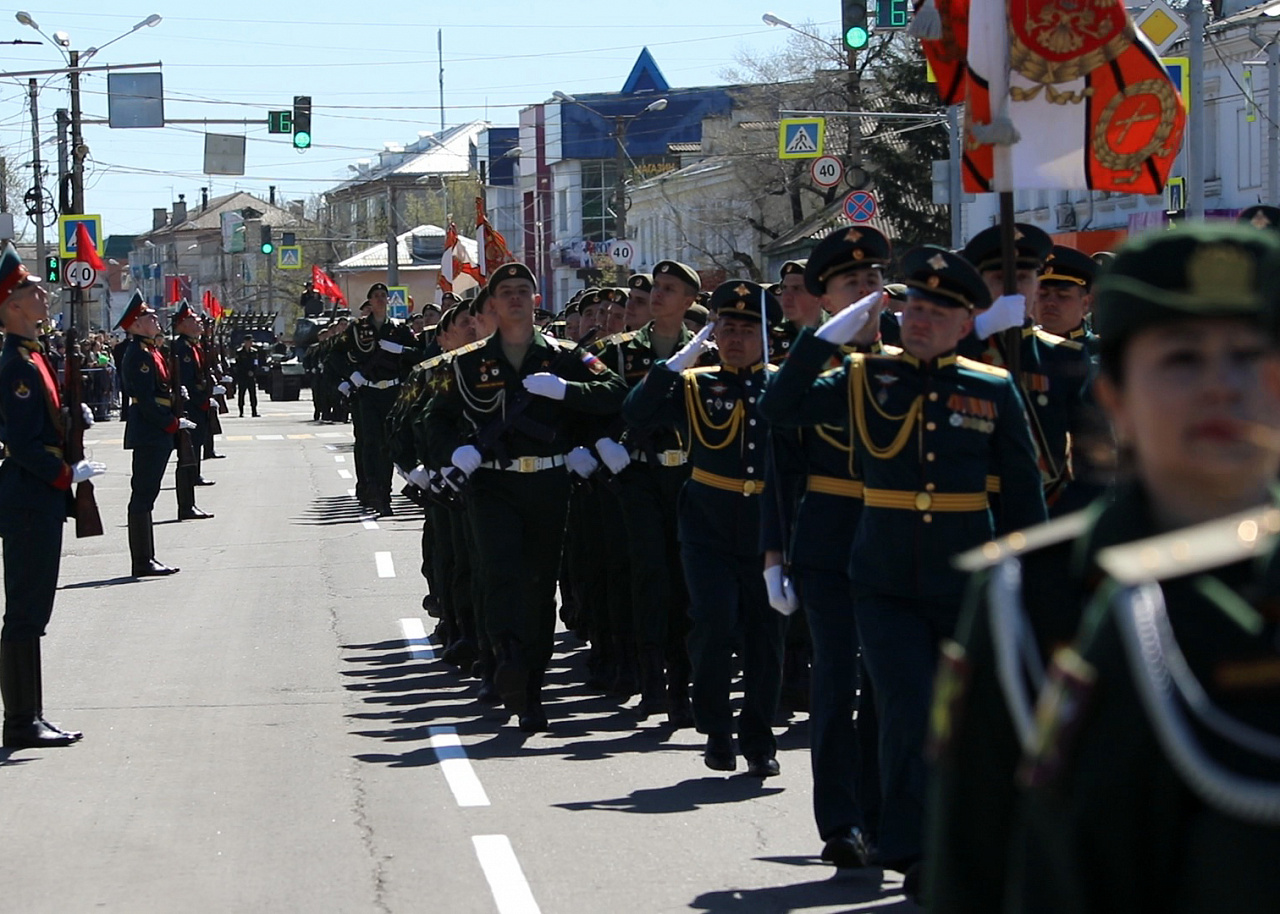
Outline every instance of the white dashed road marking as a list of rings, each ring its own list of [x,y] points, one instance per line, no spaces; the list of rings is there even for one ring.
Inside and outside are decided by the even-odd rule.
[[[448,726],[431,726],[429,730],[431,747],[437,758],[441,770],[459,806],[464,807],[490,806],[490,802],[467,756],[454,727]]]
[[[533,896],[508,838],[504,835],[477,835],[472,838],[478,858],[500,914],[540,914],[540,910]]]
[[[375,552],[375,559],[379,578],[391,578],[395,577],[395,572],[392,557],[390,552]]]

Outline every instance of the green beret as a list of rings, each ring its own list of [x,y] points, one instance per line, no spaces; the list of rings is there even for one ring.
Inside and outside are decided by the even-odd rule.
[[[689,306],[684,315],[684,319],[694,321],[700,328],[706,325],[709,315],[708,309],[701,305],[696,303]]]
[[[1236,317],[1253,319],[1273,329],[1277,310],[1276,290],[1280,288],[1280,236],[1245,225],[1226,223],[1192,223],[1169,230],[1142,234],[1122,247],[1096,280],[1093,325],[1105,349],[1117,349],[1135,332],[1165,322],[1188,318]]]
[[[820,296],[825,293],[828,280],[836,275],[860,269],[875,267],[881,268],[888,264],[892,255],[891,246],[887,238],[876,229],[865,226],[855,226],[835,230],[820,242],[811,253],[804,268],[805,286],[810,295]]]
[[[665,274],[670,275],[688,285],[697,293],[701,288],[701,279],[693,268],[685,264],[670,260],[663,260],[656,265],[653,272],[654,276]]]
[[[652,275],[645,273],[636,273],[629,278],[627,284],[629,289],[650,292],[652,289]]]
[[[525,264],[516,262],[502,265],[495,270],[489,279],[486,288],[489,293],[493,294],[499,283],[509,279],[524,279],[528,281],[537,289],[537,281],[532,271]]]
[[[719,316],[759,320],[763,311],[771,325],[781,319],[781,308],[776,298],[760,285],[749,280],[733,279],[720,284],[712,293],[710,301],[710,310],[715,311]]]
[[[473,317],[481,313],[489,295],[488,288],[482,288],[474,298],[470,301],[469,308],[469,312]]]
[[[789,275],[799,275],[803,276],[807,260],[802,259],[788,261],[782,264],[779,274],[779,278],[782,279]]]

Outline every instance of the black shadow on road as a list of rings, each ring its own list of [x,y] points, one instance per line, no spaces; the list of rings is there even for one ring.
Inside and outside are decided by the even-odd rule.
[[[884,885],[881,869],[838,871],[832,877],[823,880],[753,889],[725,890],[705,893],[695,898],[689,906],[691,910],[705,914],[788,914],[815,908],[829,908],[841,905],[849,905],[848,911],[896,912],[906,914],[923,910],[905,898],[898,886]]]
[[[113,578],[79,582],[73,584],[59,585],[58,590],[68,590],[94,588],[133,583],[141,579],[131,576],[121,576]]]
[[[344,494],[336,496],[325,496],[316,498],[300,517],[291,518],[294,524],[308,526],[323,526],[352,523],[358,523],[373,516],[370,512],[362,508],[354,498]]]
[[[690,779],[666,787],[640,789],[620,798],[557,804],[561,808],[572,811],[603,810],[645,814],[662,814],[691,812],[701,807],[746,801],[783,792],[783,788],[767,786],[761,779],[745,775],[733,777],[713,776]]]

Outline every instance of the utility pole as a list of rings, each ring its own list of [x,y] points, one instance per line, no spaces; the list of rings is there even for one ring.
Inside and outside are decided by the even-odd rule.
[[[59,108],[55,113],[57,127],[58,189],[58,207],[60,212],[70,212],[71,201],[69,195],[70,188],[68,183],[69,171],[69,163],[68,140],[70,121],[68,110]]]
[[[1191,102],[1187,125],[1187,152],[1188,160],[1186,190],[1186,214],[1189,219],[1204,219],[1204,125],[1203,110],[1204,88],[1203,70],[1204,64],[1204,36],[1206,21],[1203,0],[1189,0],[1184,11],[1189,30],[1188,56],[1189,60],[1189,91]]]
[[[960,105],[948,106],[947,118],[949,146],[948,177],[948,203],[950,212],[951,246],[954,250],[958,250],[964,246],[963,219],[963,180],[961,163],[962,151],[962,139],[960,133]]]
[[[626,205],[626,171],[627,157],[625,140],[629,119],[624,114],[614,117],[615,127],[614,133],[616,142],[615,157],[615,239],[620,240],[627,240]],[[621,281],[626,281],[623,276]]]
[[[34,173],[35,215],[37,254],[37,262],[43,267],[46,255],[46,248],[44,230],[44,202],[42,174],[42,164],[40,156],[40,145],[38,107],[37,101],[38,93],[37,81],[34,77],[28,81],[32,126],[33,156],[32,164]]]
[[[1267,46],[1268,76],[1268,132],[1267,141],[1268,163],[1268,202],[1275,206],[1280,199],[1280,44],[1273,35]]]
[[[397,211],[396,188],[388,177],[388,217],[387,240],[387,277],[389,286],[399,286],[398,264]]]

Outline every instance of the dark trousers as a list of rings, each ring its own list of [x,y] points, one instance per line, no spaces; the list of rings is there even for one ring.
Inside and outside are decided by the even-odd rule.
[[[51,617],[59,572],[63,530],[65,519],[61,511],[26,512],[0,520],[3,533],[3,555],[5,606],[0,641],[25,641],[41,637]],[[57,492],[58,507],[64,506],[62,494]]]
[[[449,568],[451,602],[457,626],[462,636],[478,645],[476,610],[472,596],[472,558],[475,549],[470,524],[464,512],[446,509],[447,520],[449,524],[450,544],[453,560]]]
[[[749,758],[775,755],[777,743],[771,728],[779,703],[785,618],[769,606],[759,557],[719,553],[705,546],[685,544],[681,552],[689,590],[691,627],[688,642],[692,671],[692,704],[697,731],[710,735],[729,735],[734,730],[730,696],[734,650],[742,651],[743,701],[737,724],[741,754]]]
[[[688,594],[684,577],[677,531],[677,502],[680,489],[689,476],[688,467],[664,467],[634,466],[624,471],[621,480],[620,498],[632,572],[632,620],[636,643],[641,650],[660,650],[666,652],[669,663],[686,652],[685,641],[688,631]]]
[[[825,570],[793,568],[791,572],[807,615],[812,644],[811,690],[809,723],[814,815],[820,836],[826,840],[855,828],[874,838],[880,803],[876,718],[869,680],[863,672],[853,600],[847,574]]]
[[[376,503],[389,500],[393,470],[386,428],[386,419],[398,396],[399,388],[375,389],[364,387],[357,392],[356,408],[360,415],[356,445],[359,452],[358,465],[366,495]]]
[[[139,513],[146,514],[152,511],[160,490],[166,466],[173,449],[172,443],[158,446],[133,447],[132,452],[131,496],[127,509],[130,514]]]
[[[238,379],[237,383],[239,388],[237,394],[239,414],[243,415],[245,399],[247,393],[251,406],[251,412],[256,413],[258,408],[257,401],[257,390],[256,379],[251,377]]]
[[[940,641],[953,635],[960,607],[961,596],[921,600],[880,595],[858,595],[854,606],[865,665],[871,679],[878,720],[882,807],[879,833],[880,858],[889,863],[909,863],[921,856],[927,773],[924,749]]]
[[[527,474],[491,469],[478,469],[472,477],[472,491],[468,494],[477,554],[483,579],[483,611],[489,639],[495,651],[510,643],[525,665],[534,670],[545,670],[554,646],[555,610],[555,590],[566,515],[569,481],[563,467]]]

